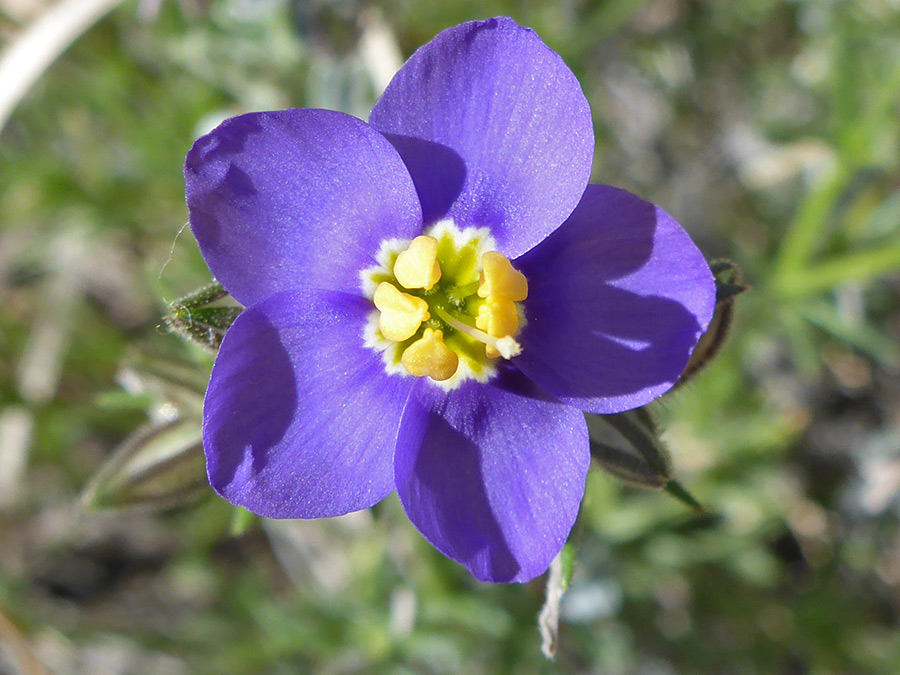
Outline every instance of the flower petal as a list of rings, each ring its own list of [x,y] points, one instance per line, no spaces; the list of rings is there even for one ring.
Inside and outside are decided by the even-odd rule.
[[[514,263],[529,279],[529,296],[524,306],[527,323],[519,338],[524,352],[513,361],[530,379],[564,402],[593,413],[614,413],[644,405],[669,389],[679,377],[699,337],[710,323],[715,303],[715,284],[707,262],[681,226],[661,209],[625,191],[608,186],[590,184],[580,204],[567,221],[545,241]]]
[[[356,118],[338,112],[308,109],[245,114],[228,120],[195,143],[187,157],[184,169],[191,226],[211,272],[237,300],[248,306],[285,289],[311,287],[360,293],[359,271],[373,264],[382,240],[393,237],[412,238],[421,232],[421,213],[412,180],[397,153],[381,134]]]
[[[402,66],[373,110],[369,122],[392,140],[409,168],[418,191],[426,224],[450,216],[459,227],[490,226],[501,252],[510,257],[524,253],[554,230],[576,206],[590,175],[594,144],[590,109],[577,80],[559,56],[547,47],[534,32],[505,17],[468,23],[444,31],[420,49]]]
[[[489,385],[471,382],[449,393],[427,384],[415,389],[402,420],[395,458],[397,492],[409,518],[429,542],[447,556],[463,564],[478,579],[495,582],[525,582],[544,572],[562,547],[576,517],[583,495],[590,456],[586,424],[582,412],[552,400],[518,373],[508,371]]]
[[[394,489],[392,460],[400,419],[414,379],[386,375],[380,355],[363,346],[363,330],[371,302],[347,294],[325,291],[297,290],[282,292],[244,311],[226,334],[214,366],[204,406],[203,438],[210,482],[221,496],[258,514],[278,518],[312,518],[338,515],[372,506]]]

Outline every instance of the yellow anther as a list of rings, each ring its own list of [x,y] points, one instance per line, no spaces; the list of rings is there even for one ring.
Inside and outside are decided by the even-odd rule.
[[[476,327],[493,337],[501,338],[515,335],[518,329],[519,319],[514,301],[504,298],[491,296],[479,309],[476,319]],[[485,345],[485,352],[488,357],[493,358],[500,356],[500,351],[491,345]]]
[[[410,374],[417,377],[428,376],[437,381],[443,381],[448,379],[456,373],[459,363],[459,356],[444,344],[442,331],[426,328],[422,338],[411,344],[402,354],[401,363]]]
[[[483,298],[494,297],[503,298],[518,302],[526,299],[528,294],[528,287],[526,278],[522,273],[514,269],[508,259],[497,251],[487,251],[482,256],[482,269],[478,291],[478,295]]]
[[[427,303],[422,299],[400,291],[394,286],[387,282],[382,282],[376,289],[373,299],[375,306],[380,310],[379,323],[379,328],[385,339],[395,342],[400,342],[409,339],[417,332],[422,322],[430,318]]]
[[[423,235],[415,238],[406,250],[398,255],[393,268],[394,277],[404,288],[429,290],[441,279],[441,270],[437,259],[438,241],[432,237]]]

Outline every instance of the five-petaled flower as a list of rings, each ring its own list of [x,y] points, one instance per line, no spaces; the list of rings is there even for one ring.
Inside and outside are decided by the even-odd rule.
[[[410,520],[431,544],[484,581],[527,581],[545,570],[563,545],[578,512],[590,459],[584,412],[612,413],[644,405],[672,387],[712,315],[716,290],[708,265],[685,231],[661,209],[613,186],[588,185],[594,147],[590,108],[574,75],[535,33],[503,17],[451,27],[418,50],[395,76],[366,122],[338,112],[305,108],[248,114],[229,119],[195,143],[184,164],[191,226],[212,273],[246,309],[227,332],[218,354],[205,401],[203,433],[210,482],[223,497],[261,515],[278,518],[330,517],[370,507],[395,490]]]

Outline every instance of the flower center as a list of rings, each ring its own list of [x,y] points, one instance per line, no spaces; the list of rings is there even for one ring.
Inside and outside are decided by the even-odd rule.
[[[383,352],[389,372],[404,372],[419,377],[426,376],[451,388],[469,377],[486,381],[496,370],[495,363],[498,358],[510,359],[522,352],[516,337],[523,317],[519,303],[527,298],[528,286],[524,275],[513,267],[507,258],[493,249],[493,241],[487,231],[470,228],[462,232],[449,221],[443,221],[411,242],[389,241],[382,244],[378,266],[362,272],[363,286],[376,307],[366,337],[366,345]]]

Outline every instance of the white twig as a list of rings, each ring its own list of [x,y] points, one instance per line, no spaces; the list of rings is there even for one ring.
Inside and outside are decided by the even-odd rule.
[[[18,37],[0,56],[0,130],[1,132],[10,115],[31,87],[50,65],[85,31],[123,0],[62,0],[53,7],[47,10]]]
[[[558,639],[559,610],[561,600],[566,590],[564,585],[562,559],[562,551],[552,560],[546,584],[546,596],[545,603],[538,616],[538,627],[542,639],[541,650],[546,659],[553,659],[557,653]]]

